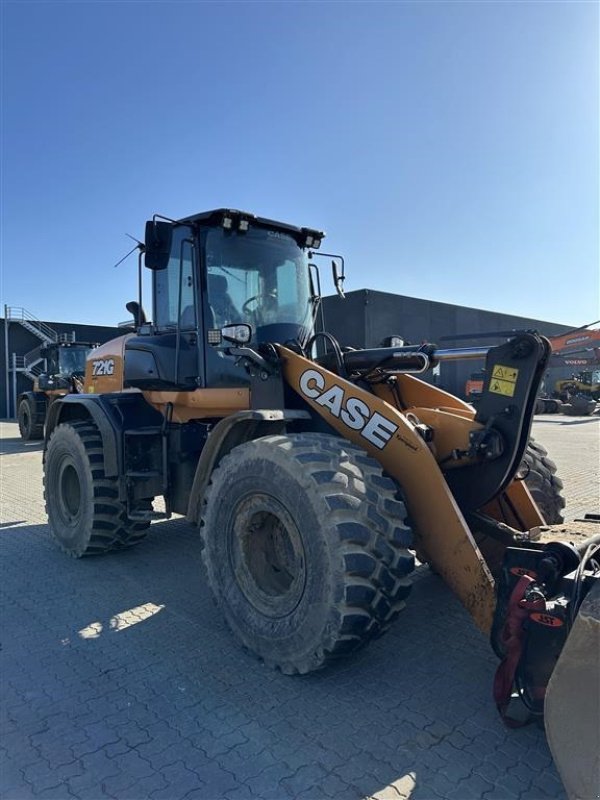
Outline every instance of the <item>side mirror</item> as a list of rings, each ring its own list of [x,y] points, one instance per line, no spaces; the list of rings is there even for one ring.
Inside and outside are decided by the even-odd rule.
[[[344,298],[345,296],[343,286],[345,280],[344,269],[344,259],[340,256],[338,256],[339,262],[335,260],[331,260],[333,280],[336,291],[340,297]],[[339,268],[341,263],[341,269]]]
[[[244,324],[227,325],[221,329],[221,336],[226,341],[238,345],[248,344],[252,337],[252,327],[248,324],[242,323]]]
[[[164,221],[150,220],[146,222],[145,233],[145,266],[152,270],[164,270],[168,265],[172,242],[173,227],[171,223]]]

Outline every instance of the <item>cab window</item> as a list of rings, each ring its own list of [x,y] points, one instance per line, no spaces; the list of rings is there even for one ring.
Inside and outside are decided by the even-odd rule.
[[[170,258],[166,269],[154,272],[155,289],[154,293],[155,301],[155,322],[158,329],[172,329],[177,327],[179,307],[181,309],[179,320],[181,329],[196,329],[196,317],[194,297],[194,252],[192,242],[192,230],[186,226],[179,226],[174,229]]]

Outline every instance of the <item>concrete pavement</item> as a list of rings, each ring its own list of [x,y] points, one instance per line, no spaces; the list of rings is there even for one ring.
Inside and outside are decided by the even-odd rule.
[[[269,670],[239,648],[212,603],[202,570],[197,533],[180,519],[153,524],[147,540],[134,550],[76,561],[65,556],[49,538],[42,498],[40,445],[21,443],[16,425],[3,422],[0,464],[1,623],[0,796],[6,800],[37,798],[193,800],[260,798],[397,798],[465,800],[472,797],[493,800],[564,798],[540,725],[509,731],[502,726],[491,698],[491,684],[497,662],[486,641],[438,577],[420,567],[407,608],[388,635],[338,667],[304,677],[290,678]],[[540,418],[534,425],[534,436],[550,449],[565,483],[568,519],[598,509],[600,419]]]

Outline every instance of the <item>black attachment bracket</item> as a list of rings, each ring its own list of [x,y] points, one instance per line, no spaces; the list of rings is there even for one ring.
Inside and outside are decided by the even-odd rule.
[[[528,443],[538,390],[551,350],[548,340],[534,333],[525,332],[505,343],[489,350],[487,354],[484,387],[478,404],[475,421],[483,425],[483,429],[471,437],[469,455],[476,457],[476,462],[446,472],[445,477],[463,513],[479,509],[505,489],[517,473]]]

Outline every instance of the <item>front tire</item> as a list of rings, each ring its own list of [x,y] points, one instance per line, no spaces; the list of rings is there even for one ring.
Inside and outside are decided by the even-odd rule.
[[[287,674],[310,672],[347,653],[356,650],[387,630],[402,608],[410,589],[409,573],[414,569],[414,556],[406,549],[413,542],[403,502],[398,499],[396,485],[382,474],[379,464],[350,442],[331,435],[306,433],[263,437],[234,448],[215,469],[205,498],[201,523],[203,553],[209,584],[230,628],[243,645],[269,664]]]
[[[32,403],[28,398],[23,398],[20,403],[18,409],[18,422],[21,438],[25,441],[39,440],[43,438],[44,424],[38,422],[36,409]]]
[[[55,429],[50,438],[44,462],[44,496],[51,532],[58,545],[68,554],[75,557],[104,553],[112,549],[120,549],[136,544],[144,538],[149,522],[134,522],[128,519],[125,504],[119,500],[117,479],[105,477],[101,435],[92,421],[61,424]]]

